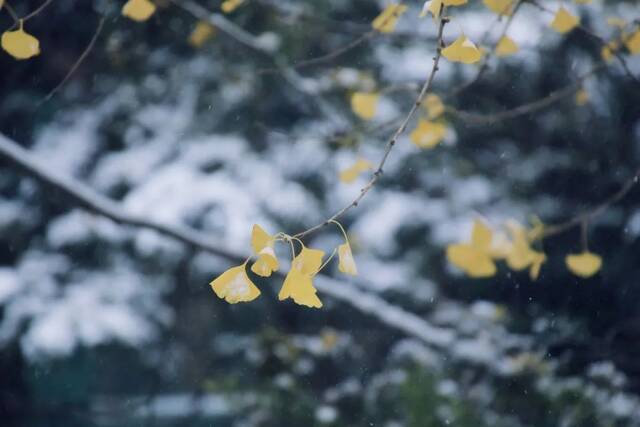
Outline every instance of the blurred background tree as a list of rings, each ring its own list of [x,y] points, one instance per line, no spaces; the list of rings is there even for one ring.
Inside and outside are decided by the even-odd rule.
[[[602,271],[587,280],[569,274],[564,255],[581,251],[580,226],[543,241],[547,259],[536,282],[501,265],[495,277],[470,280],[446,262],[445,246],[468,238],[475,217],[497,226],[512,217],[525,224],[534,213],[546,224],[558,224],[594,207],[620,190],[640,166],[639,58],[623,51],[626,68],[615,58],[579,86],[573,82],[601,62],[602,43],[580,28],[562,36],[548,28],[559,2],[523,2],[507,31],[521,49],[514,56],[490,59],[480,79],[473,80],[480,66],[442,61],[432,89],[446,103],[447,138],[433,150],[421,150],[409,142],[415,119],[394,149],[375,189],[341,221],[349,232],[360,276],[346,280],[332,263],[317,281],[324,308],[317,311],[276,300],[282,277],[259,281],[263,296],[250,304],[229,305],[217,298],[207,284],[233,263],[150,230],[120,224],[81,208],[63,192],[43,185],[0,156],[0,412],[5,425],[156,425],[559,426],[639,426],[640,356],[640,192],[635,188],[589,224],[589,248],[603,257]],[[41,54],[24,62],[1,54],[0,130],[25,148],[49,170],[71,178],[120,203],[125,211],[163,224],[189,226],[230,253],[247,254],[252,223],[292,234],[316,225],[350,202],[368,178],[367,172],[350,185],[340,182],[338,174],[360,157],[376,163],[430,70],[436,50],[437,21],[417,18],[423,3],[409,2],[393,34],[371,32],[371,23],[388,2],[324,0],[309,2],[248,0],[226,15],[217,1],[156,1],[157,11],[142,24],[121,16],[123,2],[54,0],[24,24],[40,41]],[[506,23],[477,0],[453,9],[443,37],[448,46],[463,32],[479,45],[491,50]],[[617,35],[606,19],[619,16],[635,29],[640,12],[635,1],[594,2],[563,2],[584,27],[608,41]],[[382,92],[374,119],[365,122],[350,109],[352,93]],[[571,88],[551,104],[505,120],[492,120],[491,116]],[[305,240],[329,252],[343,240],[337,230],[326,228]],[[194,45],[192,33],[204,18],[218,23],[210,39]],[[42,1],[9,2],[19,18],[39,9]],[[49,98],[97,34],[95,44],[64,85]],[[4,4],[0,17],[3,32],[15,25]],[[578,107],[574,95],[582,86],[589,100]],[[233,30],[250,37],[247,43],[233,36]],[[471,81],[464,91],[453,90]]]

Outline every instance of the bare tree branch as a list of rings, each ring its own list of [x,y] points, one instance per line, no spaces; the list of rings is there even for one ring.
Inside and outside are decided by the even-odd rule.
[[[227,19],[224,15],[217,13],[213,13],[197,3],[189,0],[169,0],[171,3],[189,13],[198,19],[209,23],[214,26],[227,35],[244,45],[254,50],[271,55],[273,52],[273,47],[269,45],[259,38],[248,32]]]
[[[87,46],[78,58],[71,67],[67,73],[61,81],[40,101],[38,105],[45,103],[53,97],[69,79],[75,72],[89,54],[93,48],[103,28],[106,17],[102,16],[99,21],[95,32]]]
[[[494,113],[482,113],[463,111],[448,106],[447,112],[467,123],[473,125],[489,125],[539,111],[561,100],[577,91],[581,87],[585,80],[605,68],[606,64],[602,62],[597,65],[568,85],[562,88],[555,90],[544,97],[518,106],[510,109]]]
[[[417,97],[406,116],[387,144],[382,157],[374,173],[366,185],[360,190],[360,194],[348,205],[321,223],[295,235],[294,237],[300,238],[306,235],[310,234],[335,221],[341,217],[353,208],[355,208],[371,189],[376,184],[383,172],[383,168],[389,155],[396,143],[398,139],[404,132],[408,124],[419,107],[427,93],[431,88],[435,75],[438,70],[438,66],[443,46],[443,32],[448,19],[444,16],[446,7],[442,7],[440,15],[437,37],[436,53],[433,59],[433,65],[430,73],[427,79],[424,83]]]
[[[97,213],[110,219],[117,223],[153,230],[198,248],[222,257],[237,260],[247,259],[243,255],[220,249],[220,246],[214,243],[210,236],[203,236],[203,233],[191,229],[175,227],[159,223],[149,219],[140,217],[127,213],[115,202],[97,193],[87,186],[76,181],[71,178],[56,174],[45,167],[26,150],[4,135],[0,133],[0,156],[5,157],[25,172],[45,184],[59,191],[71,199],[76,204],[90,211]]]
[[[541,238],[548,238],[565,232],[581,224],[586,233],[586,225],[592,220],[603,213],[613,205],[623,199],[634,187],[640,179],[640,168],[622,185],[620,189],[598,205],[589,210],[566,221],[558,224],[545,226],[544,232],[542,234]]]
[[[52,172],[30,153],[5,135],[0,134],[0,156],[27,174],[49,187],[64,194],[75,204],[87,210],[108,218],[122,225],[152,230],[190,246],[239,263],[243,262],[247,257],[243,254],[239,254],[225,249],[210,236],[193,229],[164,224],[128,213],[116,202],[98,193],[89,187],[71,178]],[[378,296],[331,278],[323,274],[318,274],[316,284],[317,288],[324,293],[355,308],[365,314],[377,319],[387,326],[394,328],[429,345],[437,347],[445,347],[453,341],[456,332],[450,329],[435,327],[418,316],[388,302]],[[282,279],[284,275],[277,272],[274,276]]]

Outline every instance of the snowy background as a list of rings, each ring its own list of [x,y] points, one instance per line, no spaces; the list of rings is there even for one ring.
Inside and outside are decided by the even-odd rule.
[[[577,280],[562,267],[563,255],[579,248],[579,230],[547,242],[548,261],[538,282],[505,270],[490,280],[468,280],[446,263],[444,246],[467,238],[475,217],[496,225],[511,217],[524,222],[534,213],[550,224],[569,217],[613,194],[640,162],[640,111],[637,105],[638,86],[614,63],[585,84],[591,103],[579,109],[570,97],[547,110],[491,126],[469,126],[452,118],[447,141],[432,151],[420,151],[403,135],[392,152],[380,182],[342,222],[350,234],[360,275],[350,281],[332,263],[317,281],[324,309],[315,311],[277,301],[278,280],[259,281],[263,295],[251,304],[230,306],[216,298],[207,283],[232,263],[153,232],[121,225],[81,208],[0,160],[0,410],[13,425],[253,425],[500,426],[640,426],[640,256],[640,193],[636,191],[593,223],[590,246],[604,257],[603,272],[592,280]],[[348,110],[350,91],[423,81],[431,67],[436,26],[431,20],[416,17],[422,5],[413,1],[393,36],[377,37],[332,62],[301,70],[298,81],[259,71],[272,65],[268,59],[220,33],[200,50],[185,43],[195,19],[176,6],[163,6],[148,24],[136,24],[117,17],[117,5],[88,2],[75,12],[70,1],[59,1],[31,24],[41,35],[43,54],[33,63],[16,63],[4,55],[0,130],[29,149],[51,171],[74,178],[118,202],[127,212],[165,224],[191,227],[229,251],[246,255],[253,223],[292,234],[317,224],[353,200],[369,176],[348,185],[340,182],[337,174],[361,156],[377,163],[394,128],[384,125],[405,115],[415,94],[397,90],[384,96],[374,121],[365,124]],[[497,112],[536,99],[566,85],[598,61],[599,46],[583,34],[561,36],[547,29],[552,16],[525,4],[508,33],[522,48],[516,56],[495,62],[474,88],[445,102],[463,111]],[[329,0],[277,4],[250,0],[228,19],[273,45],[290,63],[334,50],[363,34],[385,2]],[[34,108],[82,49],[64,40],[90,38],[97,11],[110,13],[104,33],[87,63],[53,100]],[[566,5],[603,38],[612,34],[603,17],[640,18],[640,9],[631,1],[606,6],[597,0],[591,6]],[[456,11],[444,37],[450,43],[462,30],[477,41],[496,18],[476,0]],[[449,89],[474,77],[477,68],[442,62],[434,91],[444,97]],[[330,251],[342,241],[338,229],[327,228],[307,239],[308,245]],[[63,35],[60,28],[81,18],[87,21]],[[628,58],[632,73],[640,74],[640,60]],[[494,42],[504,21],[488,37]],[[559,2],[543,2],[554,11]]]

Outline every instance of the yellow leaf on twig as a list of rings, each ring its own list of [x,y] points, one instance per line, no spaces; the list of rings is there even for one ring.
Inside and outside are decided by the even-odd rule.
[[[122,8],[121,14],[133,20],[138,22],[142,22],[148,20],[152,16],[156,9],[156,7],[151,1],[147,0],[129,0]]]
[[[442,55],[449,60],[453,62],[461,62],[467,64],[478,62],[481,58],[482,54],[475,44],[469,39],[465,35],[461,35],[451,44],[442,50]]]
[[[388,6],[374,19],[372,23],[372,27],[380,32],[385,33],[390,33],[394,31],[398,20],[401,15],[407,10],[407,5],[393,3]]]
[[[189,36],[188,40],[191,45],[196,48],[200,48],[209,40],[216,35],[216,29],[212,25],[207,22],[203,21],[199,21]]]
[[[19,29],[12,31],[7,31],[3,33],[0,42],[3,49],[16,59],[23,60],[36,56],[40,53],[39,43],[38,39],[24,31],[22,21],[21,19]]]
[[[229,303],[234,304],[240,302],[246,302],[254,300],[260,295],[260,291],[249,278],[245,269],[246,263],[241,265],[231,268],[210,283],[211,287],[219,298],[224,299]]]
[[[574,274],[581,277],[586,278],[590,277],[597,273],[600,269],[602,264],[602,260],[600,256],[587,251],[585,251],[579,254],[570,254],[565,258],[565,262],[569,270]]]
[[[445,137],[447,132],[447,126],[441,123],[420,119],[417,126],[410,135],[410,139],[412,143],[421,148],[433,148],[439,144]]]
[[[226,0],[222,3],[221,8],[221,10],[225,13],[227,14],[232,12],[238,8],[244,1],[245,0]]]
[[[498,43],[496,47],[496,55],[499,57],[503,57],[511,55],[517,53],[519,49],[518,45],[511,38],[507,36],[503,36]]]
[[[564,7],[560,7],[555,16],[551,24],[551,27],[558,32],[563,34],[570,31],[580,24],[580,18],[573,15]]]
[[[379,93],[375,93],[355,92],[351,97],[351,107],[353,112],[361,118],[366,120],[370,120],[374,117],[377,110],[377,105],[379,98]]]

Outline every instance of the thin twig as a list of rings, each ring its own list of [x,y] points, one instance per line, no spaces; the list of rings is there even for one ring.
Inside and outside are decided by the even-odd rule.
[[[224,15],[217,13],[213,13],[194,1],[188,0],[169,0],[171,3],[189,13],[198,19],[209,23],[214,26],[222,32],[244,45],[254,50],[267,54],[271,54],[273,50],[272,47],[265,44],[262,40],[230,21]]]
[[[351,42],[327,54],[312,58],[295,62],[292,66],[299,69],[319,64],[320,63],[331,61],[344,54],[352,50],[367,41],[374,38],[375,36],[380,34],[376,29],[369,31]]]
[[[606,63],[600,63],[568,85],[552,92],[548,95],[540,99],[520,105],[514,108],[496,113],[487,114],[463,111],[448,107],[446,110],[454,116],[471,125],[490,125],[502,121],[511,119],[541,110],[570,95],[580,88],[586,79],[590,77],[606,67]]]
[[[636,83],[640,84],[640,79],[633,74],[626,61],[623,55],[616,48],[611,50],[612,53],[620,63],[626,75]],[[608,41],[603,37],[599,35],[587,27],[580,23],[577,27],[578,29],[598,42],[602,47],[606,47],[608,45]],[[540,4],[535,0],[525,0],[529,3],[536,7],[540,10],[550,14],[555,14],[556,12]]]
[[[87,186],[73,179],[50,171],[35,157],[12,140],[0,133],[0,157],[6,158],[10,163],[47,186],[65,195],[75,204],[89,211],[110,219],[119,224],[155,231],[164,236],[172,238],[191,247],[199,249],[238,263],[244,262],[246,256],[224,249],[209,236],[200,231],[188,228],[164,224],[128,213],[117,203],[99,194]],[[415,338],[429,345],[441,348],[447,348],[455,337],[455,332],[449,328],[435,327],[418,316],[386,301],[377,295],[361,290],[355,286],[348,286],[321,273],[317,277],[316,285],[319,291],[347,304],[365,314],[377,319],[384,324]],[[276,271],[273,276],[282,280],[285,274]]]
[[[640,180],[640,169],[638,169],[623,185],[619,190],[595,207],[560,224],[545,226],[544,232],[542,234],[542,238],[545,238],[557,235],[565,232],[579,225],[591,222],[596,217],[602,214],[614,204],[618,202],[626,196]]]
[[[103,28],[105,20],[104,16],[99,19],[98,25],[95,32],[87,46],[78,58],[71,67],[65,76],[43,99],[43,100],[38,103],[38,107],[39,106],[51,99],[69,79],[75,72],[93,48]]]
[[[294,63],[288,67],[297,70],[326,62],[332,61],[342,55],[354,49],[377,36],[383,34],[376,29],[371,29],[350,42],[338,48],[323,55],[294,62]],[[275,68],[258,69],[258,74],[268,74],[281,72],[281,69]],[[391,19],[398,17],[397,12],[395,12],[382,21],[381,26],[383,26]]]
[[[240,43],[254,50],[262,55],[273,64],[276,68],[280,70],[280,74],[287,83],[298,92],[306,96],[309,100],[318,110],[322,114],[333,123],[343,127],[345,123],[344,117],[327,101],[320,96],[304,82],[304,80],[294,68],[285,65],[285,60],[275,53],[272,47],[267,45],[258,38],[247,32],[243,29],[230,21],[222,15],[217,13],[212,13],[205,8],[194,2],[189,0],[169,0],[175,5],[198,19],[209,23]]]
[[[396,131],[388,142],[382,157],[375,171],[367,184],[360,190],[360,194],[349,204],[323,222],[295,235],[295,237],[300,238],[316,231],[336,220],[353,208],[355,208],[366,195],[376,184],[383,172],[383,168],[389,155],[396,143],[398,139],[404,132],[407,126],[414,114],[421,104],[426,94],[431,88],[433,80],[438,69],[438,66],[443,46],[442,40],[444,27],[449,20],[444,15],[446,8],[442,7],[439,23],[436,52],[433,62],[433,66],[428,78],[423,85],[420,92],[408,113]]]
[[[36,9],[22,18],[24,22],[32,18],[37,15],[45,9],[53,0],[45,0],[45,2],[43,3]]]
[[[20,19],[15,11],[11,5],[6,1],[5,2],[3,8],[6,10],[14,21],[14,23],[12,27],[16,25],[19,21],[19,19]]]

